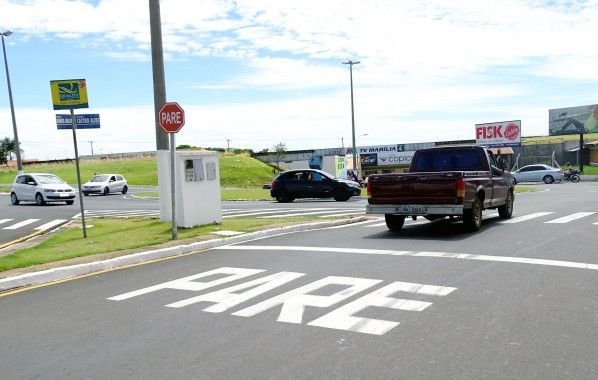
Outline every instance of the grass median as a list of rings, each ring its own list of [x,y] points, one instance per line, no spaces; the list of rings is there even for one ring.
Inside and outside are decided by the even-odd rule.
[[[95,218],[86,220],[86,238],[84,238],[81,223],[75,222],[47,235],[37,237],[29,241],[26,248],[12,247],[12,251],[0,257],[0,277],[4,277],[2,272],[81,258],[91,258],[95,260],[97,255],[104,255],[100,259],[115,257],[152,249],[164,248],[176,245],[189,244],[193,242],[222,238],[230,236],[229,232],[240,233],[247,233],[294,224],[338,219],[339,218],[305,217],[293,217],[289,218],[264,219],[252,218],[228,218],[223,220],[221,224],[213,224],[198,226],[191,228],[177,228],[177,240],[172,240],[172,224],[162,222],[154,218]]]

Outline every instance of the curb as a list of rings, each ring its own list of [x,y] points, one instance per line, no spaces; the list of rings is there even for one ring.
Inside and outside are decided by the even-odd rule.
[[[224,238],[192,243],[190,244],[142,252],[101,261],[50,269],[22,275],[0,279],[0,292],[64,280],[101,271],[114,269],[159,259],[174,257],[180,255],[226,245],[241,243],[246,241],[291,233],[308,231],[323,228],[355,223],[367,220],[367,216],[327,222],[316,222],[283,227]]]

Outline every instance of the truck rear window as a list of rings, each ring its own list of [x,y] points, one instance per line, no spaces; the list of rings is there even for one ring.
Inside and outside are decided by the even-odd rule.
[[[421,151],[418,155],[412,171],[430,172],[447,171],[455,171],[484,170],[488,170],[484,167],[478,150],[468,149],[464,150],[437,150]]]

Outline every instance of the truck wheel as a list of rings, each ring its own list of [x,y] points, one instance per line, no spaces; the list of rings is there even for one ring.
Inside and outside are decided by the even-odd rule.
[[[333,194],[333,198],[337,201],[345,201],[349,199],[349,197],[348,192],[343,189],[339,188],[335,190],[334,190],[332,196]]]
[[[463,221],[466,228],[470,231],[477,231],[481,227],[482,221],[482,205],[480,200],[476,197],[473,202],[471,209],[464,210]]]
[[[499,217],[502,219],[507,219],[511,218],[513,210],[513,206],[514,200],[513,194],[510,190],[509,192],[506,199],[505,200],[505,204],[498,207]]]
[[[398,231],[403,227],[405,219],[404,215],[385,214],[385,221],[388,229],[392,231]]]

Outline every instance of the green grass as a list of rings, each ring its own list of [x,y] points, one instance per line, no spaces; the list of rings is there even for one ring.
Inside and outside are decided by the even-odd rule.
[[[232,156],[219,156],[220,183],[222,187],[253,188],[261,188],[262,184],[271,182],[273,177],[271,167],[261,161],[245,155],[236,155]],[[155,159],[145,160],[86,161],[80,161],[80,168],[81,182],[83,183],[90,179],[95,173],[117,173],[123,175],[130,185],[145,185],[158,186],[157,163]],[[60,177],[70,184],[77,184],[77,178],[76,165],[74,161],[72,163],[50,164],[30,164],[23,167],[24,173],[42,172],[54,174]],[[0,184],[11,184],[17,174],[17,169],[13,167],[0,167]]]
[[[172,223],[163,223],[156,219],[148,218],[117,219],[111,218],[97,218],[88,220],[86,226],[87,238],[83,238],[83,234],[80,224],[74,224],[63,229],[57,234],[31,248],[24,249],[9,255],[0,258],[0,272],[13,269],[29,267],[35,265],[106,253],[147,247],[148,251],[153,246],[165,243],[172,242]],[[270,219],[244,218],[236,218],[224,219],[220,225],[212,224],[189,228],[177,228],[177,241],[181,243],[202,240],[223,238],[214,232],[223,231],[252,232],[266,226],[312,221],[316,220],[320,221],[333,218],[305,217],[295,217],[293,218],[278,218],[274,221]]]

